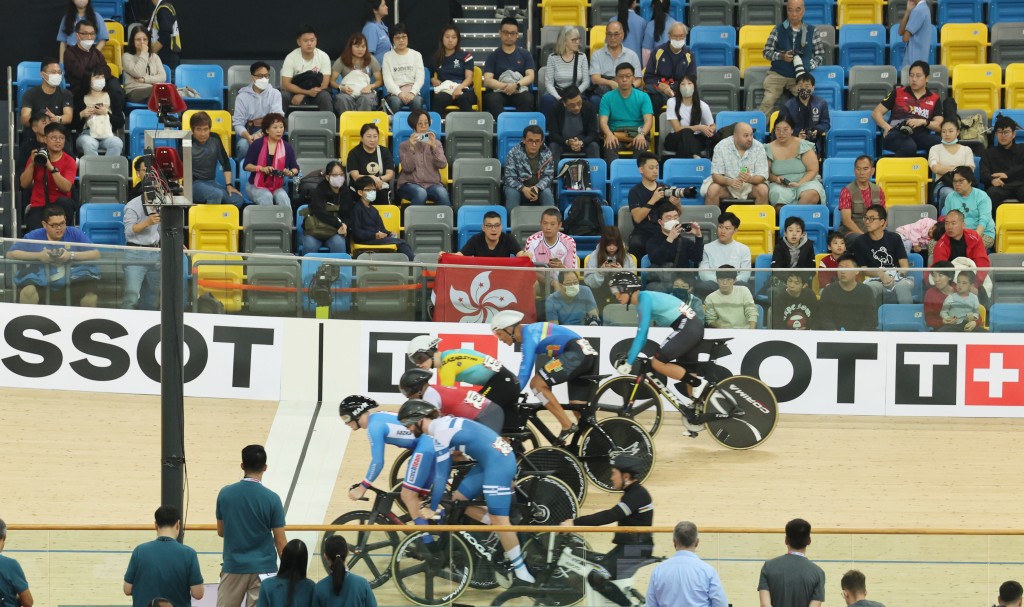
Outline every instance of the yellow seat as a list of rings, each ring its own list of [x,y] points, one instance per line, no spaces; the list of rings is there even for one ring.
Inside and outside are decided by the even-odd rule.
[[[941,63],[951,70],[960,64],[982,64],[987,63],[988,29],[985,23],[948,23],[942,26],[940,34]]]
[[[916,204],[927,204],[927,189],[929,181],[929,173],[926,159],[918,157],[905,158],[885,157],[878,161],[876,168],[876,182],[885,192],[887,205]]]
[[[190,249],[204,251],[237,252],[239,239],[239,211],[234,205],[224,204],[222,205],[196,205],[189,208],[189,221]]]
[[[762,56],[764,47],[769,35],[775,26],[771,25],[746,25],[740,28],[738,41],[739,57],[738,65],[742,77],[748,67],[763,66],[770,66],[770,62]]]
[[[590,29],[589,36],[590,51],[591,55],[605,45],[606,31],[606,25],[596,25]]]
[[[777,223],[775,208],[771,205],[732,205],[727,210],[733,213],[740,219],[740,226],[735,235],[735,239],[749,247],[753,258],[763,254],[769,254],[773,252],[775,238],[774,231]]]
[[[1024,63],[1014,63],[1007,66],[1004,76],[1005,96],[1004,109],[1024,109]]]
[[[819,278],[820,274],[820,271],[815,271],[812,282],[812,287],[813,293],[817,296],[819,296],[821,289]],[[820,253],[815,255],[815,269],[820,267],[821,260],[830,255],[830,253]]]
[[[106,20],[105,23],[110,41],[111,40],[117,40],[123,46],[127,45],[127,40],[124,25],[119,22],[110,20]]]
[[[401,234],[402,230],[401,219],[401,210],[399,206],[393,205],[374,205],[380,214],[386,230],[390,233]],[[351,248],[353,257],[357,257],[360,253],[369,251],[392,252],[397,252],[397,246],[392,244],[384,245],[377,245],[359,244],[353,243]]]
[[[113,63],[107,62],[107,65],[110,70],[113,77],[116,78],[120,78],[121,74],[121,66]]]
[[[122,64],[122,56],[124,43],[121,41],[112,37],[104,45],[101,51],[107,63],[112,66],[116,66],[117,73],[113,75],[119,78]],[[112,67],[112,72],[115,70]]]
[[[542,26],[563,26],[567,25],[578,26],[587,24],[587,11],[588,3],[584,0],[543,0],[540,5],[542,12]]]
[[[1001,66],[993,63],[986,64],[960,64],[953,69],[952,82],[953,95],[959,107],[985,110],[990,119],[1001,106],[1002,76]]]
[[[375,123],[380,131],[379,145],[387,147],[390,134],[388,115],[382,111],[372,111],[368,112],[358,111],[348,111],[341,114],[339,121],[340,149],[339,155],[342,163],[346,163],[348,152],[360,143],[360,129],[367,123]]]
[[[878,24],[883,23],[883,0],[838,0],[837,5],[837,23],[839,27],[850,24]]]
[[[244,276],[244,268],[241,264],[243,258],[238,255],[227,255],[195,254],[192,258],[194,279],[198,281],[197,293],[199,297],[205,293],[209,293],[224,305],[226,312],[237,312],[242,310],[244,295],[242,287]],[[227,261],[238,262],[239,265],[193,265],[199,261],[211,261],[218,262]],[[217,285],[203,285],[207,281],[222,283]]]
[[[997,253],[1024,253],[1024,203],[1003,203],[996,210],[996,238],[995,249]]]
[[[472,111],[479,111],[482,106],[482,95],[483,91],[482,78],[482,69],[478,66],[474,66],[473,73],[473,86],[476,102],[472,107]],[[450,105],[443,108],[447,111],[459,111],[459,106],[455,105]]]
[[[211,132],[219,137],[226,151],[230,157],[232,153],[232,140],[233,131],[231,114],[225,110],[186,110],[182,115],[182,127],[189,129],[191,117],[199,111],[204,111],[211,117]]]

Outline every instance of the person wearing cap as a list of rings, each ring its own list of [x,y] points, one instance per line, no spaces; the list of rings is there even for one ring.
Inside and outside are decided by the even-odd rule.
[[[399,381],[400,392],[408,399],[422,399],[436,406],[442,414],[476,421],[501,434],[504,422],[504,413],[500,406],[492,402],[472,388],[457,386],[431,386],[430,381],[434,378],[431,371],[415,367],[405,371]]]
[[[996,119],[994,126],[996,144],[986,149],[982,157],[980,169],[981,181],[991,199],[993,216],[1000,204],[1010,199],[1024,201],[1024,144],[1015,143],[1015,131],[1021,127],[1012,118],[999,114]]]

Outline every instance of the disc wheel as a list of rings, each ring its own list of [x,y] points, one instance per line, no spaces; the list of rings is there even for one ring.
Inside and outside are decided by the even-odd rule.
[[[517,476],[527,476],[536,471],[554,471],[553,477],[564,482],[574,494],[578,505],[582,505],[585,499],[588,486],[587,478],[582,465],[577,458],[566,450],[558,447],[547,446],[538,448],[528,452],[520,458]]]
[[[771,388],[756,378],[745,376],[733,376],[725,379],[717,384],[704,401],[705,414],[720,413],[724,414],[736,409],[743,412],[743,416],[709,420],[706,425],[712,438],[721,445],[734,450],[750,449],[761,444],[769,438],[777,425],[778,415],[777,401]]]
[[[517,485],[525,494],[529,504],[518,504],[523,517],[519,523],[513,521],[513,524],[534,525],[558,525],[568,519],[575,519],[578,515],[578,506],[575,495],[569,487],[559,479],[549,476],[537,477],[527,476],[517,481]]]
[[[609,418],[598,422],[597,426],[588,428],[580,442],[580,460],[587,475],[598,488],[610,492],[621,491],[612,486],[610,461],[617,455],[629,455],[637,457],[647,463],[645,471],[637,480],[641,481],[645,480],[654,466],[655,458],[653,439],[637,422],[626,418]]]
[[[429,607],[435,607],[452,603],[466,590],[473,576],[471,552],[461,538],[451,533],[431,534],[435,545],[432,550],[423,540],[428,532],[413,533],[403,539],[395,551],[391,566],[396,587],[405,598],[413,603]]]
[[[321,553],[325,570],[330,571],[330,563],[326,561],[324,546],[328,538],[336,534],[343,535],[349,547],[350,555],[346,566],[348,570],[367,579],[372,588],[377,588],[391,577],[391,561],[400,540],[399,534],[393,531],[329,531],[325,532],[321,542]],[[368,525],[375,524],[386,525],[392,522],[382,515],[371,521],[372,513],[368,511],[353,511],[336,518],[331,525]]]
[[[618,376],[610,379],[602,384],[593,397],[593,401],[597,406],[599,418],[624,417],[634,420],[652,436],[658,432],[661,426],[663,405],[658,394],[648,382],[637,382],[634,376]]]

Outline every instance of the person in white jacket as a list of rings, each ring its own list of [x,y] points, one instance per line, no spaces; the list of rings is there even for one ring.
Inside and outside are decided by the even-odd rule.
[[[392,27],[392,37],[393,49],[383,56],[382,73],[387,95],[385,99],[385,109],[393,114],[406,107],[410,110],[422,109],[423,101],[420,92],[426,79],[422,55],[408,46],[408,35],[406,26],[401,22]]]

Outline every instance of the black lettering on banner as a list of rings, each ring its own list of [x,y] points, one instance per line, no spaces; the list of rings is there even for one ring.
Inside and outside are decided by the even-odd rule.
[[[783,357],[790,365],[792,370],[791,379],[787,384],[777,387],[768,382],[779,402],[789,402],[797,399],[805,392],[810,384],[813,369],[809,358],[802,348],[792,343],[781,341],[769,341],[757,344],[748,350],[741,363],[741,375],[746,375],[757,378],[761,378],[760,368],[765,361],[774,357]]]
[[[26,335],[30,331],[35,331],[44,336],[60,332],[60,327],[56,322],[44,316],[28,315],[13,318],[4,328],[4,339],[9,346],[23,353],[41,357],[43,361],[36,363],[27,362],[21,355],[15,355],[4,358],[2,362],[10,371],[20,376],[30,378],[42,378],[56,373],[62,365],[63,357],[59,347],[55,344]]]
[[[824,360],[833,359],[837,360],[836,371],[836,402],[842,404],[850,404],[855,403],[857,371],[857,360],[878,360],[878,346],[874,343],[844,343],[818,342],[817,358]],[[882,381],[881,377],[869,378],[870,381]]]
[[[394,361],[392,357],[398,355],[403,357],[404,369],[412,368],[412,364],[406,359],[406,347],[408,342],[422,333],[406,333],[372,332],[369,338],[367,368],[367,383],[369,392],[393,393],[398,390],[392,370]],[[384,349],[380,348],[381,342],[396,342],[402,345],[397,351],[394,345]]]
[[[110,362],[104,366],[95,365],[87,358],[81,358],[70,363],[71,368],[83,378],[96,382],[117,380],[127,373],[131,363],[129,354],[121,347],[115,344],[95,340],[94,336],[98,334],[114,340],[128,335],[128,331],[121,325],[113,320],[97,318],[83,321],[72,331],[72,343],[78,351],[85,355],[104,359]]]
[[[207,364],[209,354],[206,342],[202,335],[195,329],[188,325],[184,325],[184,339],[188,358],[184,365],[184,383],[188,383],[200,376]],[[157,325],[147,330],[140,338],[137,349],[137,358],[140,367],[144,374],[154,382],[160,382],[160,368],[155,354],[160,342],[160,327]]]
[[[942,405],[955,406],[958,374],[957,344],[897,344],[894,375],[895,381],[895,405]]]
[[[250,327],[214,326],[213,341],[219,343],[232,343],[234,347],[232,369],[232,388],[249,388],[251,384],[252,367],[252,350],[254,345],[274,345],[274,329],[259,329]]]

